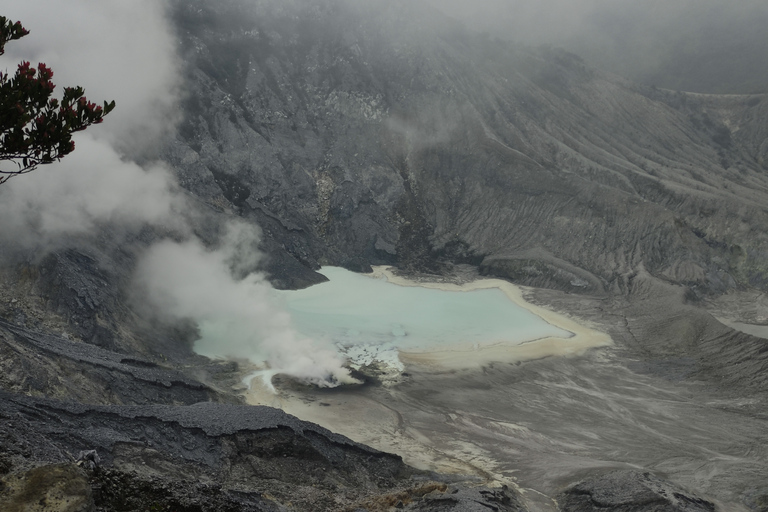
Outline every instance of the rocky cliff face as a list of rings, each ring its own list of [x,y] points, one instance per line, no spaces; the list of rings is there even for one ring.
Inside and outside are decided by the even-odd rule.
[[[687,284],[697,294],[720,293],[743,286],[766,287],[766,220],[766,99],[762,96],[703,96],[640,87],[588,67],[577,57],[560,50],[525,49],[473,34],[421,6],[403,2],[374,2],[361,6],[344,2],[228,2],[213,7],[204,2],[178,3],[172,11],[186,57],[188,93],[179,138],[166,151],[184,186],[212,205],[259,221],[276,261],[294,260],[311,269],[321,263],[355,267],[363,263],[393,263],[411,269],[432,269],[441,261],[482,263],[484,271],[526,284],[589,292],[627,292],[629,278],[641,268],[664,280]]]

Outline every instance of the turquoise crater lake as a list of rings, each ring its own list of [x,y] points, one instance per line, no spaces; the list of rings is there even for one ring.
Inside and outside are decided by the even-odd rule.
[[[550,324],[535,314],[517,305],[500,288],[488,288],[465,291],[450,291],[419,286],[403,286],[391,283],[383,275],[377,278],[358,274],[337,267],[323,267],[320,272],[330,280],[302,290],[277,292],[291,316],[293,327],[302,334],[311,338],[327,340],[346,350],[352,360],[362,355],[355,347],[363,346],[383,356],[382,351],[391,350],[416,351],[469,343],[481,346],[497,343],[518,344],[546,337],[569,338],[573,333]]]

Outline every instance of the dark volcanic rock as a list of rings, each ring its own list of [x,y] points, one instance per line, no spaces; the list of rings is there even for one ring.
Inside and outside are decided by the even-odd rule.
[[[444,494],[432,493],[427,495],[404,508],[404,510],[431,512],[453,511],[458,512],[485,512],[489,511],[506,512],[527,512],[527,508],[522,504],[518,496],[505,487],[501,489],[469,489],[449,488]]]
[[[115,295],[115,288],[110,286],[110,277],[107,272],[100,268],[97,260],[83,251],[71,249],[48,255],[39,266],[41,292],[49,301],[48,307],[66,318],[79,337],[91,343],[108,348],[115,348],[115,324],[106,322],[108,317],[99,319],[99,312],[111,311],[113,316],[120,308],[118,299]]]
[[[496,277],[531,286],[546,288],[551,288],[580,293],[600,294],[604,292],[602,280],[593,275],[564,261],[542,255],[535,257],[524,258],[525,254],[521,254],[517,257],[508,258],[500,257],[490,257],[483,260],[479,268],[481,275]]]
[[[2,449],[17,466],[42,461],[64,463],[82,450],[96,450],[107,473],[96,472],[94,478],[102,484],[102,500],[117,500],[129,493],[108,487],[111,478],[132,480],[152,494],[162,487],[173,488],[175,482],[193,478],[202,484],[253,495],[268,493],[282,500],[304,503],[307,510],[332,510],[333,495],[347,501],[402,486],[413,472],[398,456],[380,452],[269,407],[255,407],[202,403],[191,406],[91,406],[3,393],[0,397],[0,432],[2,436]],[[174,495],[170,491],[164,499],[171,500]],[[203,492],[196,487],[188,492]]]
[[[63,486],[87,503],[93,502],[98,510],[144,511],[156,507],[195,511],[246,510],[266,511],[291,510],[336,511],[343,510],[380,510],[380,504],[403,502],[409,511],[476,510],[524,511],[517,495],[508,489],[477,489],[413,480],[420,473],[405,465],[399,456],[381,452],[272,408],[204,403],[187,406],[91,406],[0,392],[0,450],[5,456],[6,488],[20,488],[0,494],[0,499],[14,500],[19,496],[35,496],[57,486]],[[96,452],[86,461],[78,462],[87,472],[65,465],[74,461],[74,454],[89,453]],[[35,476],[53,472],[65,476],[45,478],[52,483],[43,489]],[[79,482],[77,486],[60,484],[67,475]],[[35,493],[24,491],[26,485],[42,488]],[[23,471],[33,465],[32,473]]]
[[[357,504],[354,512],[367,512],[382,511],[394,509],[399,510],[427,512],[440,512],[444,511],[465,512],[528,512],[527,508],[522,504],[518,495],[510,490],[505,486],[497,489],[477,488],[468,488],[431,482],[424,485],[412,488],[398,493],[374,497]]]
[[[287,445],[282,451],[277,448],[252,448],[271,459],[286,455],[303,455],[343,466],[351,464],[358,454],[364,460],[372,457],[390,460],[392,464],[391,476],[406,470],[399,457],[377,451],[310,423],[302,421],[277,409],[260,406],[243,406],[203,402],[188,406],[153,405],[149,406],[97,406],[29,397],[2,392],[4,416],[30,417],[27,428],[40,433],[60,431],[62,440],[67,439],[65,446],[73,453],[86,449],[96,449],[102,459],[109,461],[116,445],[125,442],[139,446],[153,446],[162,451],[192,461],[215,465],[216,454],[206,450],[194,449],[193,444],[173,435],[167,435],[166,429],[151,428],[149,424],[166,425],[172,430],[184,430],[192,433],[192,438],[216,440],[249,433],[286,430],[302,438],[301,447],[293,450]],[[95,424],[99,424],[99,434],[91,435],[85,432]],[[349,458],[333,450],[337,446],[350,452]],[[62,426],[75,427],[65,434]]]
[[[483,261],[486,272],[527,284],[583,293],[627,292],[627,278],[642,268],[659,278],[687,285],[704,295],[752,285],[765,290],[767,249],[766,102],[759,96],[714,96],[678,93],[641,87],[590,68],[576,56],[559,50],[531,50],[475,35],[418,2],[386,1],[365,2],[261,0],[257,2],[175,2],[171,10],[185,54],[188,95],[178,139],[166,149],[167,160],[176,168],[181,184],[209,205],[230,208],[262,225],[274,263],[292,259],[309,268],[328,263],[347,266],[358,258],[369,264],[394,264],[414,270],[436,270],[435,257],[461,263]]]
[[[226,489],[217,484],[188,480],[170,480],[159,477],[141,477],[135,472],[127,473],[110,469],[98,469],[90,473],[90,482],[94,489],[96,510],[107,512],[115,510],[125,511],[168,510],[182,512],[283,512],[288,511],[271,497],[262,493],[241,492]]]
[[[642,473],[635,471],[616,471],[578,484],[567,490],[559,499],[562,512],[714,512],[716,509],[714,504],[684,491],[670,483],[648,473]]]
[[[4,356],[0,362],[2,388],[30,394],[81,400],[86,403],[113,403],[136,404],[159,403],[193,403],[212,398],[216,393],[206,386],[174,369],[162,366],[141,356],[115,353],[84,342],[77,342],[61,337],[25,329],[0,321],[0,352]]]

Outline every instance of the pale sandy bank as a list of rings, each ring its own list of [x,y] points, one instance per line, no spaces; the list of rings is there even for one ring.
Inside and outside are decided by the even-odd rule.
[[[407,398],[403,403],[397,379],[386,381],[384,386],[327,390],[270,388],[258,377],[247,392],[246,399],[249,404],[277,407],[302,419],[314,422],[341,434],[379,449],[400,454],[408,464],[422,469],[473,476],[489,483],[497,482],[514,485],[514,481],[492,453],[470,441],[457,439],[450,444],[421,429],[409,416],[421,416],[419,412],[405,412],[412,400]],[[611,345],[609,336],[567,316],[526,302],[521,288],[499,279],[483,279],[464,284],[456,284],[409,280],[394,274],[386,267],[375,267],[370,277],[378,279],[385,278],[391,283],[402,286],[417,286],[452,291],[469,291],[490,288],[500,288],[511,301],[553,325],[571,333],[567,338],[550,337],[524,342],[477,344],[471,342],[421,351],[400,351],[399,356],[412,378],[429,378],[428,375],[445,374],[441,379],[454,372],[471,373],[485,365],[496,362],[510,363],[553,356],[578,355],[590,348]],[[449,420],[459,424],[464,420]]]
[[[613,342],[608,335],[559,313],[531,304],[524,300],[522,289],[506,281],[498,279],[483,279],[463,284],[458,284],[424,281],[416,282],[394,274],[388,267],[377,266],[369,276],[373,278],[386,278],[388,282],[401,286],[417,286],[448,291],[464,292],[483,289],[498,288],[515,304],[538,316],[548,323],[573,334],[569,338],[547,337],[522,343],[516,342],[498,342],[490,344],[479,344],[471,342],[432,349],[428,351],[400,350],[400,359],[406,365],[416,365],[448,370],[478,367],[494,362],[515,362],[553,356],[577,355],[590,348],[609,345]]]

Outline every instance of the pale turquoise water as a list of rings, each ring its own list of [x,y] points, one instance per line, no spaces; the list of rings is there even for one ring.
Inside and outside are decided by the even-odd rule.
[[[397,285],[335,267],[324,267],[320,272],[330,280],[303,290],[278,292],[291,316],[294,327],[303,334],[312,338],[324,338],[342,346],[365,345],[387,345],[406,350],[469,342],[481,345],[496,342],[520,343],[550,336],[568,338],[572,333],[553,326],[534,314],[516,305],[498,288],[459,292]]]

